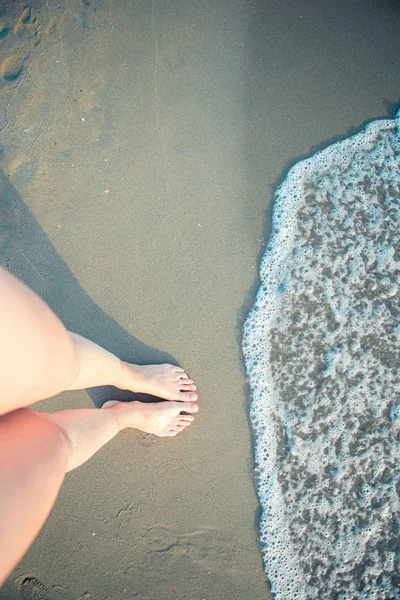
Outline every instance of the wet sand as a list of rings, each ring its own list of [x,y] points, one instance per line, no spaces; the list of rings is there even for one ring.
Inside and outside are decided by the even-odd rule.
[[[257,540],[258,506],[254,486],[250,428],[248,420],[249,393],[245,380],[240,345],[242,324],[257,290],[257,266],[268,234],[271,194],[294,160],[380,116],[393,116],[399,101],[398,70],[400,12],[395,2],[284,2],[205,2],[113,0],[49,0],[30,3],[1,4],[0,160],[0,260],[46,299],[69,328],[90,338],[126,359],[141,363],[171,361],[183,365],[198,384],[201,409],[192,428],[172,441],[124,431],[85,465],[68,475],[47,525],[0,593],[0,598],[16,599],[38,584],[33,580],[16,588],[13,580],[28,573],[43,583],[42,596],[53,600],[75,600],[88,591],[97,600],[202,600],[256,600],[269,598]],[[111,388],[64,394],[41,405],[51,410],[92,406],[122,395]]]

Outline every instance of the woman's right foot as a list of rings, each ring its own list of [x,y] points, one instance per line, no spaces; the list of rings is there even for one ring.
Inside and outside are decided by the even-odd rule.
[[[174,436],[190,424],[194,419],[193,414],[198,411],[198,406],[196,402],[175,402],[171,401],[154,403],[130,402],[107,401],[102,407],[113,415],[120,430],[129,427],[133,428],[162,437],[170,437]]]

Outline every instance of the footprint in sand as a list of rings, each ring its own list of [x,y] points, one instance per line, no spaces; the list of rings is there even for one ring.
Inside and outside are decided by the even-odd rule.
[[[155,526],[147,529],[148,543],[150,549],[150,553],[163,555],[164,560],[168,558],[174,561],[182,559],[201,564],[205,569],[213,569],[217,566],[220,568],[229,567],[231,563],[232,558],[228,550],[230,546],[220,533],[213,529],[205,528],[187,532],[174,531],[162,526]]]
[[[31,15],[31,7],[26,7],[22,13],[18,21],[14,27],[14,33],[21,37],[28,37],[30,41],[36,45],[39,43],[41,35],[40,25],[37,17]]]
[[[0,22],[0,39],[2,43],[1,55],[3,59],[0,65],[0,76],[3,83],[11,82],[18,78],[23,69],[24,63],[29,57],[33,49],[39,44],[41,37],[41,28],[37,17],[33,15],[31,7],[26,7],[20,15],[14,26],[9,25],[5,22]]]
[[[16,153],[8,163],[8,167],[7,171],[15,185],[22,185],[27,183],[33,179],[37,173],[38,168],[37,163],[33,162],[32,157],[26,154],[20,153]]]
[[[0,74],[4,80],[8,81],[12,81],[16,79],[20,73],[23,67],[24,61],[27,56],[23,53],[16,53],[3,60],[0,67]]]
[[[48,594],[46,589],[43,583],[37,579],[34,575],[26,574],[21,576],[14,580],[15,585],[18,593],[23,600],[49,600]]]

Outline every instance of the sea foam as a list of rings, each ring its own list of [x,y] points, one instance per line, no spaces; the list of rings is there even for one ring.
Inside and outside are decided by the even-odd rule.
[[[356,135],[335,144],[294,166],[274,195],[273,232],[260,267],[261,286],[244,328],[243,349],[252,395],[251,418],[256,440],[255,453],[258,493],[262,509],[260,532],[264,563],[276,600],[360,600],[393,600],[400,597],[400,499],[400,467],[399,462],[400,420],[399,394],[400,324],[399,284],[400,265],[400,115],[394,120],[376,120]]]

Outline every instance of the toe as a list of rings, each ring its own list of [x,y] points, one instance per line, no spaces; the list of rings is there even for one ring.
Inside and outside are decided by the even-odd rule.
[[[192,402],[196,402],[198,397],[197,393],[193,392],[191,393],[188,391],[182,391],[181,390],[180,395],[181,400],[185,402],[188,401]]]
[[[185,424],[190,424],[194,419],[195,418],[191,415],[184,415],[180,421],[181,422]]]
[[[197,412],[199,408],[196,402],[182,402],[180,407],[181,413],[191,413],[193,414]]]
[[[194,391],[197,389],[195,384],[187,384],[182,382],[180,385],[181,385],[181,391]]]

